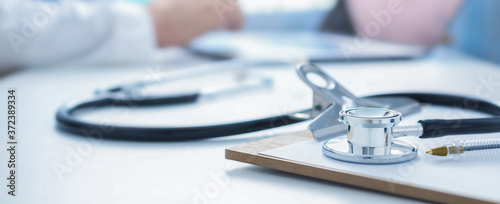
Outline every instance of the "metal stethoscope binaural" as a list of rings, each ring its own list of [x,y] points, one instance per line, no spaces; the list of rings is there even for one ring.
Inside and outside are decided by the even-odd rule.
[[[370,164],[383,164],[409,161],[417,156],[417,148],[413,145],[393,138],[404,136],[417,136],[421,138],[430,138],[448,135],[487,133],[500,132],[500,117],[472,119],[434,120],[421,120],[418,124],[406,126],[396,126],[402,120],[402,114],[411,114],[420,111],[420,103],[458,107],[474,110],[496,116],[500,116],[500,106],[495,104],[475,98],[441,94],[417,93],[405,93],[385,94],[359,98],[354,95],[315,65],[311,64],[298,65],[296,70],[298,75],[313,91],[313,107],[308,110],[254,120],[208,126],[188,127],[141,127],[112,125],[107,127],[108,131],[94,132],[100,129],[101,124],[82,120],[74,115],[74,111],[104,106],[133,104],[137,106],[162,105],[193,102],[203,95],[224,92],[229,93],[271,85],[272,81],[267,78],[258,76],[244,82],[236,87],[215,89],[178,95],[150,96],[132,94],[148,86],[150,82],[136,82],[113,87],[97,91],[94,98],[67,103],[60,107],[56,115],[58,127],[66,131],[82,135],[92,134],[104,138],[130,140],[146,140],[167,141],[201,139],[235,135],[245,133],[283,126],[313,119],[308,127],[316,140],[321,141],[330,139],[323,144],[323,153],[332,158],[343,161]],[[166,76],[157,81],[163,82],[180,79],[188,76],[180,76],[170,77]],[[232,63],[222,62],[219,71],[231,69]],[[319,84],[311,79],[312,75],[318,76],[325,83]],[[198,74],[203,74],[205,69],[200,69]]]

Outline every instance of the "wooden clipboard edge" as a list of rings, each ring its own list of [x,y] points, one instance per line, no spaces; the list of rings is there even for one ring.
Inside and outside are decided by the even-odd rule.
[[[387,180],[353,173],[340,170],[334,171],[318,166],[312,166],[302,163],[275,157],[259,154],[260,152],[300,142],[312,138],[312,134],[307,130],[299,132],[277,136],[233,147],[229,148],[225,150],[225,158],[231,160],[252,164],[265,167],[287,172],[340,183],[354,186],[383,192],[422,200],[444,203],[494,203],[496,202],[481,199],[461,196],[440,191],[432,190],[391,180]]]

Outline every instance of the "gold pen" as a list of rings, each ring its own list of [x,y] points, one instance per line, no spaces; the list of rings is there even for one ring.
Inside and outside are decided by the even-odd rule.
[[[491,139],[465,140],[451,142],[444,145],[440,147],[434,148],[425,153],[436,156],[449,156],[454,157],[459,155],[467,157],[491,157],[500,156],[500,138],[493,138]]]

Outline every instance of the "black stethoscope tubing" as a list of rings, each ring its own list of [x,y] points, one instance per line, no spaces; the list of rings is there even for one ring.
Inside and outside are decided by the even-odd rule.
[[[148,97],[137,99],[131,99],[128,95],[112,94],[101,94],[94,98],[65,104],[57,111],[56,120],[59,128],[65,131],[85,136],[100,137],[108,139],[152,141],[174,141],[203,139],[235,135],[273,128],[305,121],[308,119],[296,117],[292,115],[281,115],[253,120],[223,124],[206,126],[184,127],[141,127],[110,125],[105,126],[97,123],[84,121],[72,115],[76,111],[91,108],[115,105],[128,105],[132,104],[135,106],[164,105],[195,102],[200,95],[196,93],[191,93],[175,96],[153,97]],[[493,117],[491,118],[467,119],[439,120],[426,120],[418,121],[424,126],[424,134],[421,138],[437,137],[454,134],[466,134],[500,132],[500,117]],[[370,96],[371,97],[410,97],[422,103],[455,107],[477,111],[496,116],[500,116],[500,106],[486,101],[474,98],[451,95],[423,93],[396,93],[394,94],[385,94]]]

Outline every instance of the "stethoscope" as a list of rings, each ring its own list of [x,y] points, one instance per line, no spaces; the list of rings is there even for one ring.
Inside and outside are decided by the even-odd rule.
[[[109,106],[124,106],[133,107],[163,105],[174,105],[194,102],[203,97],[211,97],[225,94],[229,95],[257,89],[269,88],[273,83],[271,78],[246,72],[245,67],[262,64],[277,63],[288,63],[284,61],[258,62],[252,60],[237,59],[239,60],[229,60],[196,67],[182,72],[158,74],[130,82],[97,89],[93,97],[75,100],[62,105],[57,112],[56,119],[59,128],[65,131],[81,135],[110,139],[144,141],[173,141],[202,139],[220,137],[241,134],[283,126],[308,120],[308,109],[294,114],[286,114],[246,121],[206,126],[172,127],[168,126],[156,127],[124,126],[85,121],[75,116],[76,111],[91,110],[95,108]],[[237,83],[232,86],[222,86],[204,87],[200,90],[172,95],[160,95],[144,94],[143,90],[155,85],[219,72],[232,72]]]
[[[500,117],[474,119],[432,120],[421,120],[418,124],[407,126],[397,126],[403,114],[411,114],[420,111],[420,103],[458,107],[474,110],[496,116],[500,116],[500,106],[480,99],[450,95],[422,93],[407,93],[385,94],[359,98],[354,95],[315,65],[306,63],[297,66],[296,71],[298,75],[313,91],[313,107],[307,110],[253,120],[207,126],[185,127],[149,127],[108,125],[104,127],[101,123],[85,121],[73,115],[77,111],[106,106],[124,106],[132,104],[136,106],[165,105],[194,102],[203,95],[225,92],[230,93],[243,90],[269,86],[273,82],[268,78],[260,76],[247,77],[249,81],[245,80],[242,84],[232,88],[212,89],[207,92],[202,91],[175,95],[143,96],[139,94],[134,94],[152,84],[184,78],[191,74],[186,74],[181,77],[168,75],[159,77],[153,82],[144,80],[97,90],[93,98],[74,101],[62,105],[57,112],[56,117],[59,128],[69,132],[87,136],[95,136],[109,139],[170,141],[202,139],[235,135],[284,126],[313,119],[308,127],[317,141],[327,140],[323,146],[323,153],[327,156],[338,160],[357,163],[378,164],[394,163],[408,161],[416,157],[418,149],[413,145],[394,138],[402,136],[417,136],[421,138],[430,138],[448,135],[500,132]],[[234,62],[223,62],[217,66],[212,66],[210,72],[214,72],[214,68],[219,67],[219,71],[230,70],[235,66]],[[207,68],[203,67],[193,73],[203,74]],[[319,76],[320,82],[312,80],[312,75]]]
[[[322,145],[323,154],[333,159],[348,162],[366,164],[387,164],[398,163],[413,160],[418,154],[418,148],[412,144],[394,138],[406,136],[416,136],[423,139],[452,135],[489,133],[500,132],[500,106],[480,99],[451,95],[422,93],[406,93],[388,94],[358,98],[337,82],[318,67],[311,64],[304,64],[297,68],[298,75],[305,83],[313,89],[314,95],[314,107],[313,112],[317,115],[308,127],[317,141],[327,140]],[[412,114],[420,111],[420,103],[457,107],[483,112],[498,117],[486,118],[437,120],[439,119],[420,120],[417,124],[398,126],[403,114]],[[316,75],[322,83],[316,83],[308,79],[308,75]]]

